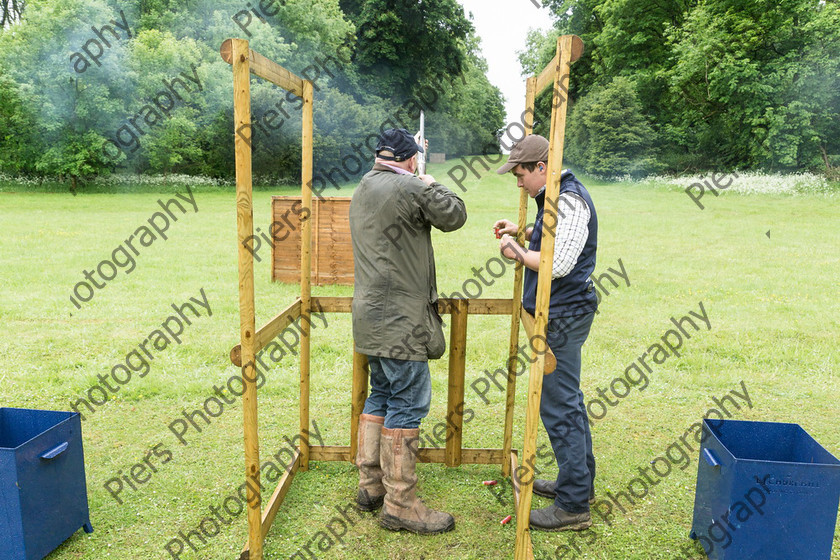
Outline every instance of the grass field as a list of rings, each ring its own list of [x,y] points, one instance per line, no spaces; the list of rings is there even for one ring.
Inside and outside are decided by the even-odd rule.
[[[187,431],[183,446],[167,426],[197,408],[237,371],[227,353],[239,340],[234,196],[217,188],[196,192],[197,213],[191,209],[169,228],[168,238],[141,249],[132,273],[120,272],[79,309],[69,301],[74,285],[148,219],[171,194],[92,194],[0,193],[0,323],[6,334],[0,342],[0,403],[4,406],[67,410],[169,316],[173,308],[204,291],[211,309],[184,329],[181,342],[155,352],[147,376],[136,376],[83,422],[88,489],[94,534],[75,533],[50,559],[167,559],[166,543],[194,529],[243,484],[242,417],[238,399],[209,424]],[[614,185],[587,179],[600,219],[598,273],[623,265],[629,279],[605,294],[583,354],[583,387],[588,399],[594,398],[665,334],[672,322],[704,306],[711,326],[692,331],[677,356],[651,366],[648,387],[635,386],[593,426],[598,496],[620,492],[724,396],[746,385],[752,406],[730,407],[731,418],[799,423],[832,453],[840,456],[840,354],[840,306],[836,282],[840,274],[840,199],[820,194],[707,196],[703,212],[680,189],[639,183]],[[353,514],[340,544],[318,534],[354,496],[358,477],[348,463],[313,463],[311,470],[298,475],[267,539],[266,558],[286,560],[308,545],[312,554],[297,557],[368,559],[399,558],[479,559],[512,557],[516,523],[501,526],[498,521],[514,511],[509,488],[498,501],[481,481],[500,477],[497,467],[420,465],[420,493],[430,506],[454,513],[456,531],[426,538],[380,530],[374,516]],[[698,455],[696,450],[643,496],[607,523],[595,515],[593,530],[584,535],[533,533],[537,559],[700,559],[701,554],[682,555],[691,523]],[[465,182],[469,219],[462,231],[434,236],[440,292],[458,291],[499,249],[490,227],[500,217],[515,219],[518,196],[510,178],[491,174]],[[326,445],[349,442],[351,345],[348,315],[327,315],[328,327],[314,329],[311,414]],[[288,356],[272,368],[260,393],[260,421],[263,455],[281,449],[297,429],[297,361]],[[467,385],[505,363],[509,326],[507,318],[474,316],[469,318]],[[465,428],[465,447],[501,447],[504,394],[494,389],[487,393],[488,405],[467,387],[466,404],[475,415]],[[247,534],[245,515],[221,514],[218,533],[179,556],[185,559],[229,559],[237,557]],[[256,269],[258,325],[293,301],[298,286],[271,284],[267,251]],[[103,485],[148,458],[157,471],[134,491],[126,483],[117,502]],[[447,383],[445,358],[432,364],[434,396],[428,426],[444,419]],[[292,194],[290,188],[255,193],[255,224],[268,225],[270,194]],[[522,448],[526,375],[519,379],[514,444]],[[511,268],[480,297],[510,298],[513,276]],[[352,295],[351,287],[315,288],[318,295]],[[840,560],[840,532],[836,532],[832,559]],[[429,167],[443,181],[449,165]],[[551,476],[550,462],[537,463]],[[534,497],[535,507],[549,501]],[[548,443],[542,431],[537,445]]]

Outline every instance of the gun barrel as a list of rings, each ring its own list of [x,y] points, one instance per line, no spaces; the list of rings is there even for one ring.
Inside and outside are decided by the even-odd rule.
[[[418,172],[422,175],[426,173],[426,167],[427,155],[425,152],[426,147],[425,144],[425,118],[424,111],[421,110],[420,117],[420,128],[419,132],[420,140],[420,145],[425,151],[418,154]]]

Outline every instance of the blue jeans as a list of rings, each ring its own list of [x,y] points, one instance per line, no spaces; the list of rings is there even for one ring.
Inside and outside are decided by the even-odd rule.
[[[587,337],[594,317],[594,312],[583,315],[550,319],[547,328],[547,342],[557,360],[557,367],[552,373],[544,377],[540,408],[540,415],[549,437],[559,470],[555,487],[555,505],[568,512],[577,513],[589,511],[589,496],[594,484],[595,466],[589,423],[582,392],[580,388],[581,348]]]
[[[421,421],[429,413],[431,398],[431,382],[428,361],[412,361],[368,356],[370,372],[370,393],[366,400],[363,413],[384,417],[384,427],[390,429],[414,429],[419,428]]]

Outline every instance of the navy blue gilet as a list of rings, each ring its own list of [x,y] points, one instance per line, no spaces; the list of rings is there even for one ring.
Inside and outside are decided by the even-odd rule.
[[[572,271],[566,276],[552,280],[549,310],[549,318],[568,317],[594,312],[598,306],[597,296],[590,278],[594,271],[596,262],[597,236],[597,218],[594,205],[588,192],[573,173],[567,171],[562,174],[559,194],[572,193],[581,197],[587,204],[591,214],[588,226],[588,237],[584,247]],[[525,267],[523,290],[523,308],[533,315],[535,311],[538,273]],[[528,250],[540,252],[543,223],[545,188],[535,199],[538,209]],[[558,213],[558,219],[566,206],[561,203]]]

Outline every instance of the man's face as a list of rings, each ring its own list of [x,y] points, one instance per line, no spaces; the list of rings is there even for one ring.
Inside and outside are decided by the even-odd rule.
[[[524,189],[531,198],[535,198],[546,182],[546,164],[543,162],[537,162],[536,166],[533,171],[529,171],[519,164],[510,171],[517,179],[517,186]]]

